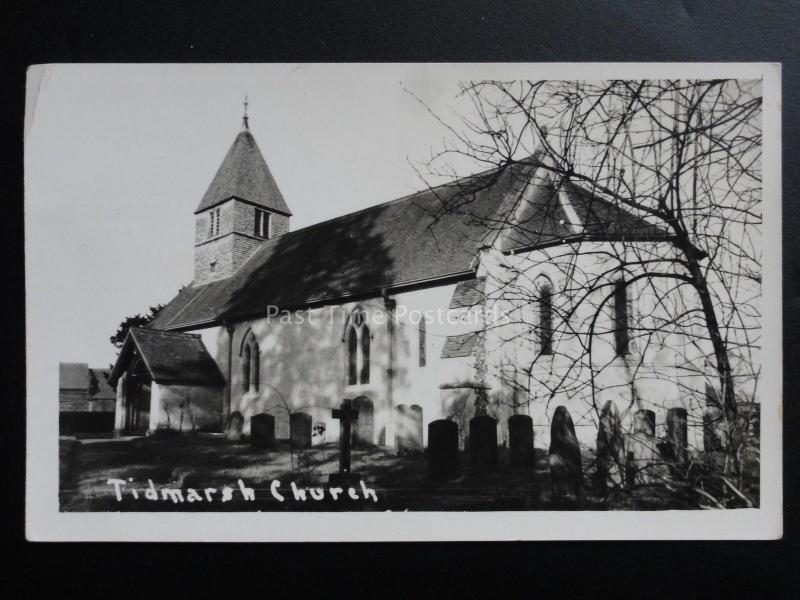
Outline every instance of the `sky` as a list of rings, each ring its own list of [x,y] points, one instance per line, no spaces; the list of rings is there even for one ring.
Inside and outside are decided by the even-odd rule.
[[[29,318],[40,317],[50,330],[49,351],[61,361],[87,362],[94,366],[107,366],[117,354],[108,339],[125,316],[146,311],[149,306],[169,301],[193,276],[194,211],[241,126],[244,96],[248,97],[251,130],[293,214],[291,228],[295,229],[409,194],[426,186],[411,164],[425,161],[448,133],[416,98],[423,100],[435,113],[447,116],[457,110],[458,80],[419,66],[241,65],[57,65],[44,67],[40,81],[31,76],[25,142],[26,184],[27,306]]]
[[[29,355],[55,376],[58,361],[84,362],[103,367],[114,361],[117,352],[108,340],[124,317],[168,301],[193,277],[194,211],[241,126],[243,97],[248,96],[251,130],[293,214],[292,230],[406,195],[426,187],[416,170],[452,136],[427,109],[453,124],[472,107],[456,98],[461,81],[485,78],[520,79],[647,77],[655,73],[653,65],[484,64],[443,64],[103,65],[48,65],[29,69],[25,130],[26,325]],[[762,69],[759,65],[658,65],[662,77],[716,76],[759,77]],[[477,167],[463,164],[456,167],[463,175]]]

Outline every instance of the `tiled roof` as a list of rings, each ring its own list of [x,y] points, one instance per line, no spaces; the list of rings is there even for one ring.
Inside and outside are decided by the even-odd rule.
[[[98,384],[98,392],[91,397],[95,400],[108,399],[116,399],[116,391],[109,385],[107,377],[111,374],[109,369],[99,369],[93,368],[89,371],[94,374]]]
[[[262,242],[253,255],[233,276],[201,286],[188,286],[150,323],[151,327],[165,329],[182,327],[265,310],[269,304],[284,308],[300,308],[309,304],[357,295],[379,294],[381,289],[448,277],[471,277],[476,248],[487,242],[492,232],[485,223],[491,220],[516,178],[530,176],[530,165],[508,169],[491,185],[475,192],[469,206],[461,209],[447,204],[460,196],[464,181],[434,188],[308,227]]]
[[[159,383],[180,383],[200,385],[224,385],[224,379],[216,363],[207,351],[199,335],[139,328],[131,328],[110,376],[110,384],[115,385],[118,378],[127,367],[135,351],[139,353],[152,379]]]
[[[246,129],[238,134],[195,212],[201,212],[232,197],[234,197],[290,215],[291,213],[252,135]]]
[[[441,358],[447,358],[466,357],[471,356],[476,342],[480,333],[476,332],[450,336],[447,337],[441,352]]]
[[[515,222],[506,229],[500,237],[499,244],[503,252],[548,245],[569,238],[580,240],[612,240],[665,239],[670,235],[664,230],[633,214],[616,203],[611,202],[571,182],[564,182],[558,191],[552,184],[538,184],[532,187],[531,192],[518,202]]]
[[[74,389],[87,390],[89,382],[88,363],[59,363],[59,389]]]
[[[470,308],[482,304],[484,300],[484,293],[486,281],[486,277],[479,277],[459,282],[455,289],[449,305],[449,309]]]
[[[263,241],[238,271],[230,277],[201,285],[187,285],[148,326],[157,329],[186,329],[264,313],[269,305],[290,309],[338,301],[350,297],[378,295],[383,289],[474,277],[474,259],[478,248],[493,243],[502,229],[508,233],[496,242],[503,251],[552,243],[575,235],[565,211],[551,190],[540,189],[520,211],[520,198],[538,168],[537,159],[530,158],[498,170],[489,171]],[[620,232],[662,233],[649,224],[606,203],[589,201],[577,186],[571,190],[575,212],[587,219],[587,237],[595,238]],[[509,227],[508,214],[521,214],[521,224]]]

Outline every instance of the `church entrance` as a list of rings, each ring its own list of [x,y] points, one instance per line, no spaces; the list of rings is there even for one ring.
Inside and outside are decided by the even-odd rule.
[[[131,434],[145,434],[149,427],[150,419],[151,378],[142,360],[137,360],[128,375],[127,382],[124,432]]]

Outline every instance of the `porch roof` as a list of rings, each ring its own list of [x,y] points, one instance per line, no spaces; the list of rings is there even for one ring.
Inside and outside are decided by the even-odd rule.
[[[206,349],[199,335],[179,332],[171,332],[153,329],[131,328],[128,334],[109,378],[109,383],[114,386],[122,373],[126,370],[138,352],[148,372],[156,383],[174,383],[194,385],[220,386],[225,384],[225,380],[216,363]]]

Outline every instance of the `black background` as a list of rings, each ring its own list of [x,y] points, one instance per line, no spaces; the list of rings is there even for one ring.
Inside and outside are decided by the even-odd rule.
[[[497,595],[508,585],[531,597],[596,597],[608,593],[637,597],[716,598],[798,581],[789,552],[796,547],[797,462],[800,451],[797,407],[793,406],[798,371],[793,366],[798,344],[796,312],[800,306],[798,212],[798,38],[800,34],[799,2],[684,1],[482,2],[227,2],[213,3],[177,1],[149,4],[129,2],[25,2],[3,9],[4,108],[0,113],[12,159],[1,162],[5,183],[0,230],[6,247],[2,306],[7,342],[0,436],[3,446],[3,499],[11,504],[3,514],[0,538],[12,546],[17,565],[2,559],[0,571],[4,591],[23,586],[31,596],[51,590],[82,595],[95,588],[108,597],[156,598],[171,590],[178,598],[222,594],[225,599],[254,594],[268,598],[285,586],[296,597],[412,595],[438,587],[448,595]],[[511,544],[359,544],[337,545],[34,544],[24,542],[24,486],[25,402],[22,147],[25,71],[30,64],[61,62],[282,62],[287,61],[434,61],[457,62],[490,61],[763,61],[783,63],[784,385],[785,539],[778,542],[703,542]],[[765,361],[782,350],[777,347],[764,349]],[[797,590],[779,595],[796,597]]]

